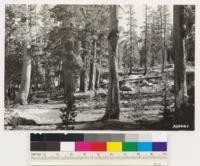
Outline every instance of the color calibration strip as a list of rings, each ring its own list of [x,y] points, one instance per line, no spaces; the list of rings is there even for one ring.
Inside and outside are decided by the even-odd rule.
[[[104,152],[141,152],[145,151],[150,152],[163,151],[163,152],[167,151],[167,142],[166,138],[162,137],[154,137],[150,134],[94,134],[57,134],[51,133],[53,134],[31,134],[31,151],[57,151],[80,152],[97,152],[95,151]]]
[[[89,134],[91,133],[73,133],[67,134],[55,133],[31,134],[31,143],[30,147],[31,153],[31,165],[34,166],[65,166],[72,166],[78,165],[91,166],[89,165],[98,166],[108,165],[127,166],[152,166],[154,165],[167,166],[167,134],[162,132],[153,134],[143,133],[135,134],[137,133],[129,134],[113,134],[103,133],[99,134],[95,133]]]

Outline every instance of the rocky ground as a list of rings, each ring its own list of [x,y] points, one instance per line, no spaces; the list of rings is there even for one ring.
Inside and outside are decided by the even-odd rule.
[[[148,124],[158,123],[163,120],[164,100],[164,95],[167,95],[167,106],[173,113],[173,103],[174,99],[173,94],[173,68],[167,68],[167,75],[162,73],[156,68],[150,70],[146,76],[141,75],[141,74],[125,76],[120,77],[120,97],[121,111],[119,120],[99,121],[103,116],[105,111],[107,92],[106,88],[102,88],[95,92],[77,93],[75,94],[76,98],[76,108],[77,115],[73,124],[75,128],[73,129],[86,129],[90,130],[99,129],[125,130],[138,129],[148,129]],[[30,130],[55,130],[62,121],[60,117],[61,113],[60,109],[65,107],[61,95],[55,99],[50,97],[46,100],[38,101],[25,106],[17,105],[8,107],[5,111],[5,129]]]

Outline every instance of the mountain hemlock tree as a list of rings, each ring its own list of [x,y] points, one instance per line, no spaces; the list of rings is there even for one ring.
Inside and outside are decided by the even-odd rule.
[[[110,13],[110,23],[109,27],[110,31],[108,36],[109,50],[109,69],[110,73],[109,82],[108,93],[107,102],[107,106],[103,120],[112,119],[119,119],[120,111],[120,104],[119,99],[120,101],[119,90],[118,72],[117,63],[117,44],[119,36],[118,35],[118,25],[117,10],[117,6],[115,5],[113,5],[109,7]]]
[[[184,6],[182,5],[175,5],[174,8],[174,59],[175,67],[174,72],[175,96],[175,111],[176,117],[174,118],[178,121],[185,119],[184,117],[186,114],[187,109],[183,109],[187,104],[187,93],[186,74],[186,52],[184,48],[185,43],[184,34]]]

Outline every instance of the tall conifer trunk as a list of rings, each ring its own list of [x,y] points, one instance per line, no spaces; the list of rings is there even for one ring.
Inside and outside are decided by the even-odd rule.
[[[175,81],[174,79],[175,89],[175,104],[176,120],[179,121],[185,119],[184,117],[186,114],[187,109],[185,109],[187,104],[187,93],[186,74],[186,52],[184,48],[185,48],[184,28],[184,6],[182,5],[175,5],[174,8],[174,61],[175,65],[174,74]]]
[[[119,119],[120,113],[120,104],[119,87],[117,61],[117,50],[118,34],[118,24],[117,11],[117,7],[116,5],[112,5],[111,7],[110,5],[110,32],[108,37],[109,49],[109,69],[110,73],[109,82],[108,93],[107,102],[107,106],[105,114],[103,118],[103,120],[110,119]]]
[[[27,42],[25,41],[24,40],[23,49],[23,61],[22,72],[20,88],[19,93],[18,99],[19,103],[23,105],[28,103],[27,102],[27,101],[29,93],[30,88],[31,76],[31,69],[32,65],[31,64],[31,60],[30,49],[28,50]]]
[[[92,58],[90,62],[90,66],[89,81],[88,90],[94,90],[95,88],[95,84],[96,70],[96,40],[94,39],[92,43]]]

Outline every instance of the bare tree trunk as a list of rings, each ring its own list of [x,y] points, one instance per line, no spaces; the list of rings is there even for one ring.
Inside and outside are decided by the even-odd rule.
[[[120,103],[119,88],[118,75],[117,60],[116,49],[117,51],[118,33],[118,24],[117,11],[117,7],[116,5],[112,5],[111,7],[110,5],[110,32],[108,37],[109,45],[109,67],[110,75],[109,82],[108,95],[107,102],[107,106],[105,114],[103,118],[103,120],[110,119],[119,119],[120,111]]]
[[[96,72],[95,83],[95,89],[98,89],[99,88],[100,76],[101,72],[100,74],[101,60],[101,53],[99,53],[98,58],[98,66],[100,67],[96,68]]]
[[[152,47],[152,57],[151,58],[150,66],[153,67],[155,63],[155,58],[156,58],[156,48],[155,48],[155,45],[153,45],[153,47],[151,46]],[[151,32],[153,35],[155,35],[155,16],[153,16],[153,18],[152,18],[152,27],[151,27]],[[151,38],[152,38],[152,37]],[[152,39],[151,39],[152,40]]]
[[[80,92],[85,92],[86,90],[86,70],[84,69],[82,69],[80,73]]]
[[[64,86],[64,98],[65,96],[64,100],[65,104],[68,104],[68,102],[72,101],[73,97],[74,99],[75,85],[75,77],[73,71],[71,70],[66,66],[67,64],[65,66],[65,63],[63,63],[63,67],[64,71],[63,69]]]
[[[147,9],[148,11],[147,7],[148,8],[146,4],[145,9],[145,44],[144,45],[145,49],[144,62],[145,67],[144,70],[144,75],[146,75],[147,71],[147,24],[148,26],[147,21]]]
[[[164,11],[162,6],[161,5],[160,14],[160,20],[161,18],[160,24],[160,28],[161,32],[160,36],[161,40],[161,44],[162,58],[162,67],[161,71],[164,72],[165,61],[165,57],[164,44],[165,40],[164,42],[165,39],[163,39],[163,11]]]
[[[27,42],[25,40],[23,48],[24,49],[23,52],[23,64],[22,71],[21,82],[20,86],[19,95],[17,101],[21,104],[23,105],[28,103],[27,102],[27,101],[29,93],[30,88],[31,74],[31,66],[32,68],[31,61],[30,50],[28,50]]]
[[[100,73],[99,69],[96,69],[96,73],[95,84],[95,89],[99,89],[99,85],[100,77]]]
[[[100,80],[101,72],[101,57],[102,59],[101,52],[101,48],[102,50],[101,44],[101,40],[100,38],[100,43],[99,48],[100,48],[97,55],[98,56],[97,60],[98,66],[96,69],[96,73],[95,84],[95,89],[99,89]]]
[[[80,86],[79,88],[80,92],[84,92],[86,91],[87,83],[87,61],[86,57],[87,51],[86,53],[87,48],[86,44],[86,40],[87,34],[86,36],[86,31],[84,31],[83,39],[81,40],[82,42],[82,46],[84,50],[82,54],[81,53],[82,64],[83,62],[83,67],[81,68],[80,75]]]
[[[50,92],[51,86],[50,73],[49,65],[47,64],[49,64],[48,61],[45,65],[45,78],[44,76],[45,82],[44,80],[45,84],[44,87],[45,85],[45,90],[48,92]],[[59,71],[60,69],[60,64],[59,66]]]
[[[167,51],[166,44],[166,39],[167,25],[167,17],[166,13],[167,15],[166,10],[166,5],[164,5],[164,44],[163,42],[164,50],[164,56],[163,69],[163,73],[165,69],[166,57],[166,49]]]
[[[94,90],[95,88],[95,84],[96,70],[96,41],[94,38],[92,45],[93,52],[92,53],[92,58],[90,62],[90,66],[89,81],[88,90]]]
[[[62,68],[62,64],[63,64],[62,60],[60,60],[59,65],[59,70],[58,83],[58,88],[60,91],[62,86],[63,88],[63,79]],[[49,79],[50,79],[50,78],[49,77]]]
[[[155,62],[156,52],[154,50],[152,54],[151,64],[150,64],[152,68],[154,66]]]
[[[132,19],[132,8],[131,4],[129,10],[130,14],[129,12],[130,22],[130,56],[129,61],[130,59],[129,66],[129,74],[132,74],[132,70],[133,64],[132,60],[133,56],[133,34],[132,30],[133,26]]]
[[[64,101],[67,106],[72,101],[74,97],[75,87],[75,70],[73,62],[74,62],[74,57],[76,56],[74,52],[73,51],[75,46],[75,42],[72,38],[72,40],[68,40],[64,43],[63,60],[63,64],[62,68],[63,72],[64,90]]]
[[[27,31],[26,33],[26,37],[23,42],[23,62],[22,71],[20,87],[19,91],[19,95],[17,97],[17,102],[18,102],[23,105],[28,103],[27,101],[29,93],[30,88],[31,76],[32,63],[31,58],[31,44],[30,46],[31,38],[31,27],[30,22],[31,24],[31,19],[29,8],[30,7],[28,4],[26,12],[26,18],[30,17],[29,20],[27,18],[26,24]]]
[[[174,73],[175,81],[174,79],[175,87],[175,104],[176,120],[180,120],[184,119],[186,109],[183,109],[183,107],[186,107],[187,103],[187,94],[186,75],[186,59],[185,55],[186,51],[184,48],[185,48],[184,31],[184,17],[184,6],[179,5],[175,5],[174,8],[174,58],[175,68]]]
[[[161,23],[161,30],[163,27],[163,36],[162,51],[162,72],[164,72],[165,68],[166,54],[166,37],[167,23],[167,17],[166,13],[167,15],[166,11],[167,13],[166,9],[166,5],[164,5],[163,8],[162,13],[163,11],[164,27],[162,21]]]
[[[84,67],[81,69],[80,74],[80,92],[85,92],[86,90],[86,59],[85,54],[84,52],[81,56]]]

